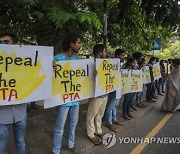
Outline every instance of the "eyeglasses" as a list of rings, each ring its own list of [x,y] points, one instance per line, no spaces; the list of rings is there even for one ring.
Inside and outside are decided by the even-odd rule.
[[[0,44],[8,44],[10,42],[7,40],[2,40],[1,42],[0,40]]]

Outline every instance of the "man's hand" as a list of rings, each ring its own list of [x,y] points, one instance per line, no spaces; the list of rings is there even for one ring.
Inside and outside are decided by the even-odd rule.
[[[52,64],[53,66],[53,67],[54,72],[57,68],[57,65],[54,60]]]
[[[96,69],[93,73],[94,77],[96,77],[98,73]]]

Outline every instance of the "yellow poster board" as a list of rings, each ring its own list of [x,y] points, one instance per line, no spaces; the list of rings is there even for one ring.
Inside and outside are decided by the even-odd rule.
[[[131,92],[141,92],[142,90],[143,85],[142,72],[141,70],[131,70],[130,86]]]
[[[51,99],[46,99],[44,102],[44,107],[47,108],[69,103],[71,102],[78,101],[89,98],[94,97],[94,74],[93,76],[94,68],[94,60],[92,59],[87,59],[83,60],[77,60],[61,61],[57,62],[57,68],[53,73],[52,95]]]
[[[120,60],[118,59],[96,59],[96,67],[97,73],[96,80],[95,97],[107,94],[114,91],[118,88],[118,77],[120,66]]]
[[[119,89],[120,87],[121,94],[125,94],[130,92],[131,91],[130,88],[130,82],[129,82],[131,77],[131,73],[130,70],[125,69],[121,69],[121,75],[120,84]]]
[[[144,66],[142,69],[143,85],[144,84],[146,84],[151,82],[151,78],[149,68],[149,66]]]
[[[152,72],[153,70],[153,75],[155,80],[161,78],[161,75],[159,62],[155,64],[153,64],[153,69]]]

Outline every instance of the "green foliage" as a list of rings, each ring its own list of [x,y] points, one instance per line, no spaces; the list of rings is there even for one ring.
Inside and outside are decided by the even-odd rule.
[[[55,0],[19,0],[17,1],[7,0],[5,1],[0,1],[0,31],[9,30],[16,32],[20,39],[20,43],[28,44],[49,45],[54,46],[56,51],[60,50],[60,44],[65,35],[70,32],[78,32],[82,35],[83,47],[81,54],[87,54],[91,53],[93,46],[97,43],[102,43],[103,38],[103,26],[104,22],[103,17],[104,12],[102,0],[97,1],[93,0],[63,0],[59,1]],[[177,0],[168,1],[170,0],[112,0],[108,2],[108,49],[113,52],[118,47],[126,49],[130,53],[136,51],[149,52],[151,49],[151,40],[160,37],[163,41],[162,47],[167,48],[169,44],[168,43],[171,38],[174,34],[178,34],[179,30],[178,19],[178,7]]]
[[[170,46],[166,48],[161,51],[157,51],[156,54],[156,56],[160,58],[161,59],[177,58],[180,58],[180,41],[178,41],[174,43],[170,43],[169,45]]]

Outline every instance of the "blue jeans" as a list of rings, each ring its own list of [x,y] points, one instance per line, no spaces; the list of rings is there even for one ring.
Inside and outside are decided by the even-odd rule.
[[[78,121],[79,111],[79,105],[75,106],[60,106],[56,107],[56,116],[54,130],[53,148],[53,154],[59,154],[62,144],[62,139],[64,131],[64,127],[67,116],[68,118],[68,126],[69,124],[68,131],[68,148],[70,148],[74,147],[75,137],[75,129]]]
[[[130,110],[130,105],[133,97],[133,93],[126,93],[128,94],[124,94],[123,108],[123,115],[129,114]]]
[[[5,154],[5,150],[8,138],[11,125],[13,126],[13,130],[15,143],[16,150],[16,154],[25,154],[25,142],[24,138],[26,130],[27,122],[27,117],[24,118],[24,119],[15,123],[11,124],[0,124],[0,154]]]
[[[119,102],[120,99],[116,99],[115,97],[109,99],[108,97],[108,102],[106,108],[106,124],[111,125],[113,125],[111,124],[117,120],[116,115],[117,109]],[[111,96],[109,95],[109,97],[113,97]]]
[[[141,92],[137,92],[136,95],[136,102],[138,103],[142,103],[142,101],[143,91]]]

